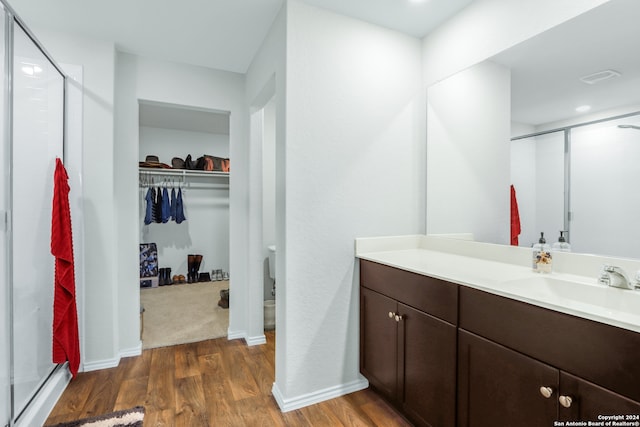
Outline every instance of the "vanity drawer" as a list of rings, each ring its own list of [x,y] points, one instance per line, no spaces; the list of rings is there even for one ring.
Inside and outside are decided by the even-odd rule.
[[[640,365],[638,356],[640,347],[640,334],[635,332],[562,313],[466,287],[460,287],[460,328],[464,329],[551,365],[600,385],[636,401],[640,401]]]
[[[360,282],[362,286],[380,293],[412,307],[456,325],[458,314],[458,285],[441,280],[406,271],[365,260],[360,260]]]

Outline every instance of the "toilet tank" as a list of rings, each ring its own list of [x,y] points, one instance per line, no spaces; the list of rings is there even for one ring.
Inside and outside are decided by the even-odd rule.
[[[272,245],[268,246],[268,255],[269,275],[271,279],[275,280],[276,274],[276,259],[275,261],[276,253],[276,247],[275,245]]]

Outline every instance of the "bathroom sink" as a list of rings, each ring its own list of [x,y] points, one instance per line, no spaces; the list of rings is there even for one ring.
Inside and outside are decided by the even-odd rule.
[[[506,281],[504,283],[504,291],[532,299],[557,305],[573,307],[577,309],[584,308],[596,308],[600,311],[615,313],[626,313],[634,315],[640,314],[640,291],[626,290],[610,287],[595,283],[588,283],[541,275]]]

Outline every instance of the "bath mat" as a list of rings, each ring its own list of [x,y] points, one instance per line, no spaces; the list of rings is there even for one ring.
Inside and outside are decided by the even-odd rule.
[[[144,407],[138,406],[130,409],[118,411],[100,416],[92,417],[74,421],[56,424],[50,427],[143,427]]]

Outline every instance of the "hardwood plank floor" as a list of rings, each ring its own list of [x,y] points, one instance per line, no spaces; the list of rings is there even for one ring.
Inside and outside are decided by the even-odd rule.
[[[332,427],[367,426],[377,427],[410,426],[395,410],[371,390],[364,390],[294,411],[282,413],[271,394],[275,368],[275,331],[268,331],[266,345],[249,347],[242,341],[223,338],[176,346],[144,350],[141,356],[123,359],[118,367],[79,374],[68,386],[47,420],[47,424],[55,424],[137,406],[145,406],[145,426],[229,426],[233,427],[274,426],[294,427],[303,426],[328,426]]]

